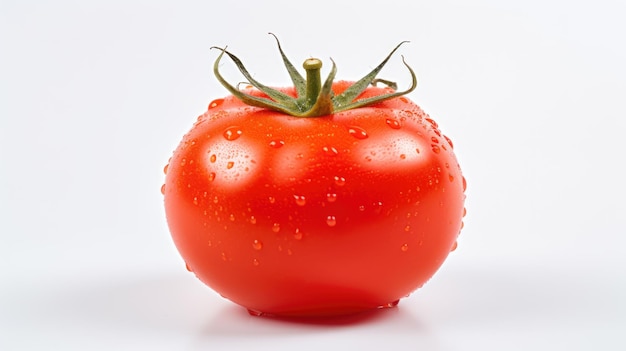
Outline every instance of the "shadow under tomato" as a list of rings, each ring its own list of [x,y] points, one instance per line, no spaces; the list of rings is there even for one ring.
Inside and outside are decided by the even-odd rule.
[[[258,316],[252,316],[259,318],[277,322],[294,324],[298,324],[316,326],[351,326],[359,324],[374,323],[381,322],[388,318],[392,318],[394,313],[399,313],[397,306],[392,308],[376,309],[343,315],[329,316],[302,316],[298,317],[266,315]]]
[[[398,307],[375,309],[342,315],[320,316],[280,316],[268,314],[258,315],[251,314],[244,308],[232,304],[231,308],[226,309],[222,312],[231,314],[235,318],[240,318],[259,322],[260,323],[291,325],[296,326],[300,325],[305,326],[318,326],[322,327],[326,326],[339,327],[343,326],[348,327],[363,324],[381,323],[392,318],[402,313]],[[217,319],[223,323],[224,319],[218,317]]]
[[[395,350],[426,350],[435,351],[443,349],[441,341],[428,323],[416,317],[413,304],[407,303],[403,308],[402,301],[398,307],[374,310],[343,316],[305,318],[301,317],[295,318],[250,315],[244,308],[231,304],[222,308],[208,320],[192,344],[192,349],[213,349],[223,346],[233,350],[265,349],[270,350],[280,350],[293,349],[296,344],[298,350],[322,350],[329,347],[341,349],[349,347],[361,350],[376,350],[390,347]]]
[[[378,327],[385,329],[392,328],[398,333],[407,332],[413,334],[424,332],[428,329],[425,324],[416,319],[412,312],[408,309],[404,310],[400,306],[391,308],[379,309],[346,315],[325,317],[287,317],[266,315],[258,316],[249,314],[245,308],[232,304],[223,307],[206,323],[202,331],[201,338],[211,339],[220,338],[227,338],[231,336],[242,336],[303,335],[312,333],[316,334],[330,330],[349,330],[356,329],[365,330]]]

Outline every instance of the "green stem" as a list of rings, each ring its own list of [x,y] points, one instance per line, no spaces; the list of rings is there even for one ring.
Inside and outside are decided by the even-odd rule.
[[[306,71],[306,92],[305,97],[307,106],[313,106],[317,100],[319,95],[322,88],[321,72],[322,62],[321,60],[315,58],[311,58],[304,61],[303,67]]]

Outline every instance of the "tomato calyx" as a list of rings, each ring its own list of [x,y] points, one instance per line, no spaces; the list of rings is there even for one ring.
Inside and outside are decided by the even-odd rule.
[[[410,72],[412,80],[411,86],[407,89],[402,91],[396,91],[397,87],[395,83],[376,77],[397,49],[407,41],[400,42],[381,63],[365,76],[356,82],[341,93],[335,96],[332,90],[332,85],[337,71],[335,62],[331,59],[332,68],[326,80],[322,83],[321,76],[322,61],[316,58],[310,58],[304,61],[303,67],[306,72],[306,79],[301,75],[285,55],[277,37],[271,33],[276,40],[284,64],[294,85],[297,97],[293,97],[280,91],[267,86],[254,79],[245,67],[240,59],[225,48],[211,47],[222,51],[214,63],[214,73],[219,82],[234,96],[246,104],[257,107],[265,108],[298,117],[317,117],[370,105],[410,93],[417,87],[417,80],[415,72],[406,62],[402,56],[403,63]],[[219,65],[224,54],[228,55],[242,74],[252,86],[265,94],[268,98],[258,97],[244,92],[226,81],[219,71]],[[370,85],[375,85],[380,82],[391,88],[394,92],[357,100],[358,96]]]

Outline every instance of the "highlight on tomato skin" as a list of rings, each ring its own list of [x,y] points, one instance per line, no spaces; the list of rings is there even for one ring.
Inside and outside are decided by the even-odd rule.
[[[253,80],[236,56],[222,48],[215,66],[217,80],[223,80],[217,70],[223,54],[233,59],[252,86],[227,96],[213,100],[184,137],[165,168],[166,177],[163,189],[165,211],[172,238],[188,269],[213,290],[256,315],[299,316],[333,316],[393,306],[429,280],[456,246],[456,241],[463,224],[466,183],[454,153],[454,146],[432,118],[405,96],[414,86],[399,94],[391,87],[373,86],[380,65],[362,81],[333,81],[333,72],[324,84],[319,77],[319,65],[308,65],[306,79],[297,73],[278,45],[295,87],[269,88]],[[348,109],[341,108],[349,103],[354,105]],[[414,72],[407,66],[415,82]]]

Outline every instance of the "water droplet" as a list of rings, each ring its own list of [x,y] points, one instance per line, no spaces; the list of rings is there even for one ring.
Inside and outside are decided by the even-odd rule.
[[[215,179],[216,175],[216,173],[212,172],[211,171],[208,175],[208,179],[209,181],[213,181]]]
[[[269,146],[273,148],[279,148],[285,145],[285,142],[282,140],[272,140],[269,142]]]
[[[465,191],[467,187],[466,180],[464,176],[462,178],[463,191]]]
[[[263,245],[261,241],[255,239],[252,244],[253,249],[256,250],[261,250],[263,247]]]
[[[386,119],[386,124],[390,127],[394,129],[400,129],[401,127],[400,123],[395,119]]]
[[[326,196],[328,202],[332,203],[336,201],[337,199],[337,194],[333,193],[327,193]]]
[[[456,250],[458,246],[458,242],[456,241],[455,241],[450,250],[450,252],[452,252]]]
[[[435,145],[431,145],[432,151],[437,154],[441,153],[440,152],[440,150],[439,146]]]
[[[161,193],[162,194],[164,195],[165,194],[166,186],[167,185],[163,184],[160,189]]]
[[[210,109],[220,106],[224,101],[224,99],[220,98],[221,99],[216,99],[211,102],[208,107]]]
[[[259,264],[260,264],[258,259],[254,258],[253,261],[253,265],[255,266],[259,266]]]
[[[338,155],[338,150],[335,148],[331,146],[331,147],[326,146],[322,148],[324,153],[329,156],[334,156]]]
[[[378,309],[385,309],[392,308],[396,307],[399,303],[399,300],[396,300],[391,302],[378,306]]]
[[[227,140],[232,141],[238,139],[242,134],[242,132],[239,127],[235,126],[231,126],[224,131],[223,135]]]
[[[349,134],[357,139],[366,139],[368,136],[367,132],[362,128],[354,126],[353,126],[348,129]]]
[[[431,141],[436,144],[439,143],[439,139],[435,137],[431,137]]]
[[[249,220],[251,224],[256,224],[257,222],[256,218],[254,217],[256,216],[250,216]]]
[[[454,176],[451,174],[449,174],[449,178],[448,176],[450,182],[453,182],[454,180]]]
[[[229,161],[226,166],[228,170],[229,169],[232,169],[234,166],[234,162],[230,161]]]
[[[163,169],[163,173],[166,174],[167,174],[169,166],[169,163],[165,165]]]
[[[450,147],[451,148],[453,149],[454,147],[453,143],[450,138],[444,135],[445,136],[443,136],[445,140],[446,140]]]
[[[297,227],[294,233],[294,238],[297,240],[301,240],[303,236],[303,234]]]
[[[337,222],[335,216],[329,215],[326,219],[326,224],[331,227],[333,227],[335,226]]]
[[[210,157],[210,162],[212,163],[216,162],[216,155],[214,154],[213,153]]]
[[[190,265],[186,262],[185,263],[185,267],[187,271],[192,272],[193,272],[193,270]]]
[[[280,224],[278,223],[274,223],[272,227],[272,231],[275,233],[278,233],[280,230]]]
[[[294,199],[296,204],[299,206],[304,206],[306,204],[306,200],[305,196],[299,195],[294,195]]]
[[[405,252],[408,251],[408,243],[407,245],[406,243],[401,246],[401,251]]]
[[[264,312],[263,312],[256,310],[251,309],[247,309],[248,313],[252,316],[259,317],[264,315]]]
[[[336,176],[334,177],[334,181],[337,186],[341,186],[345,185],[346,179],[344,177]]]
[[[438,125],[433,119],[429,118],[425,118],[426,121],[431,124],[434,128],[438,128]]]

